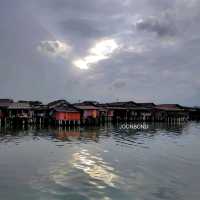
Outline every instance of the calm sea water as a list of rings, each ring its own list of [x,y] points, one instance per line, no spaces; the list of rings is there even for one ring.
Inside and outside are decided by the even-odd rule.
[[[22,130],[11,130],[0,128],[0,199],[5,200],[112,200],[200,200],[200,123],[193,123],[183,124],[149,124],[148,130],[122,130],[115,126],[110,125],[97,128],[79,129],[41,129],[31,128]]]

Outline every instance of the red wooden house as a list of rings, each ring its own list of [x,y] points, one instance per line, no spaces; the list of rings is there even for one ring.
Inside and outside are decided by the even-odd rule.
[[[53,115],[52,115],[55,120],[71,121],[80,121],[80,112],[78,110],[70,108],[67,107],[67,108],[64,106],[56,108],[55,107],[54,111]]]
[[[71,104],[68,102],[64,100],[57,100],[59,101],[55,101],[48,104],[49,113],[49,117],[55,122],[60,125],[64,125],[79,124],[80,122],[80,111]]]

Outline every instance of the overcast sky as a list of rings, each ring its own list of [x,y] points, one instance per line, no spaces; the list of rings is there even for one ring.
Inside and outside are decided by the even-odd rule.
[[[0,0],[0,98],[6,98],[40,100],[46,102],[56,99],[64,98],[73,102],[80,100],[94,100],[103,101],[130,100],[142,102],[169,103],[180,103],[184,105],[200,105],[200,55],[200,0],[194,0],[67,0]]]

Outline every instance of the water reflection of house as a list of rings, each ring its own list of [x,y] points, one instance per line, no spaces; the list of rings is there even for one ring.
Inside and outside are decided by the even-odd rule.
[[[174,121],[182,122],[187,121],[189,119],[189,115],[188,111],[187,111],[181,106],[177,104],[160,104],[155,107],[155,121],[161,121],[176,122]]]
[[[88,140],[90,140],[98,142],[99,138],[98,135],[98,131],[95,129],[86,129],[85,131],[81,132],[81,138]]]
[[[59,125],[72,125],[79,124],[80,122],[80,111],[74,106],[65,100],[56,100],[58,101],[54,101],[48,104],[48,110],[50,119],[54,122]]]
[[[75,129],[73,130],[67,129],[60,129],[56,131],[55,132],[55,137],[60,140],[66,140],[70,138],[76,138],[76,139],[80,138],[80,130],[76,129],[78,130]]]
[[[68,127],[62,127],[58,129],[57,129],[54,131],[55,135],[56,138],[60,140],[67,140],[71,138],[76,139],[80,139],[80,138],[84,140],[89,140],[98,141],[98,135],[96,130],[91,130],[93,129],[88,130],[88,129],[84,131],[80,131],[80,128],[76,127],[72,128]]]
[[[155,122],[157,123],[152,123],[149,125],[149,129],[145,131],[149,132],[149,131],[152,132],[160,132],[160,130],[167,132],[181,134],[183,133],[183,129],[187,126],[187,122],[183,123],[185,122],[181,123],[173,123],[159,122]],[[142,130],[144,131],[146,130]]]

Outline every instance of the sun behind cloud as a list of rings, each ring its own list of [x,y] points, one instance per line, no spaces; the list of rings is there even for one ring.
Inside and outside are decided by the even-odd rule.
[[[89,54],[83,58],[78,59],[73,61],[73,64],[77,67],[81,69],[89,69],[91,65],[99,62],[102,60],[104,60],[110,58],[115,51],[120,47],[114,39],[106,39],[98,42],[90,49],[89,50]]]

